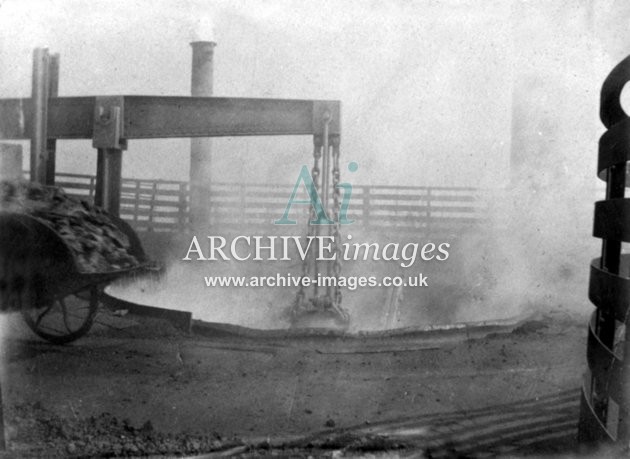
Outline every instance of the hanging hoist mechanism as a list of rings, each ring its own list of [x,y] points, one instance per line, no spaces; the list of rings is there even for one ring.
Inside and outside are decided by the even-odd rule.
[[[315,190],[311,190],[311,194],[320,196],[324,215],[318,215],[314,205],[310,206],[310,216],[307,228],[307,237],[314,237],[315,250],[309,251],[302,264],[302,276],[306,278],[310,277],[312,286],[308,288],[301,284],[294,303],[290,311],[290,319],[293,327],[312,326],[328,326],[331,318],[336,326],[347,328],[351,318],[342,305],[342,295],[339,284],[339,276],[341,272],[340,217],[340,167],[339,163],[340,149],[340,136],[330,134],[330,125],[332,121],[332,114],[327,109],[322,116],[322,135],[314,135],[314,160],[311,173]],[[326,232],[333,237],[331,245],[334,260],[318,260],[320,235]],[[326,215],[332,216],[333,223],[319,224]],[[331,179],[332,177],[332,209],[330,205]],[[325,279],[323,285],[319,285],[320,279]]]

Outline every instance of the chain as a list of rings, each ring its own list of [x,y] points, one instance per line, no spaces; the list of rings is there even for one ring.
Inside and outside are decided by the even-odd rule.
[[[323,138],[319,134],[314,137],[314,163],[312,171],[312,177],[316,194],[319,194],[321,190],[321,171],[319,167],[319,163],[322,158]],[[315,206],[311,206],[310,213],[310,219],[308,223],[308,236],[319,236],[319,226],[311,225],[310,221],[315,221],[319,218],[316,212]],[[318,271],[317,267],[318,263],[316,257],[313,257],[313,271],[316,275]],[[316,283],[313,287],[313,294],[314,298],[317,298],[318,292],[318,286]],[[306,257],[305,262],[310,258],[311,257]]]
[[[325,196],[329,190],[323,190],[324,185],[328,181],[328,177],[322,177],[322,171],[319,166],[323,155],[331,155],[329,151],[322,151],[326,145],[330,145],[332,149],[332,189],[333,196],[332,215],[334,223],[329,227],[328,234],[332,236],[333,252],[335,256],[333,263],[327,265],[328,276],[332,272],[336,280],[331,298],[330,290],[327,289],[326,298],[319,298],[317,284],[313,284],[313,296],[311,301],[316,308],[323,307],[327,309],[331,307],[340,317],[342,321],[347,323],[349,317],[346,311],[341,307],[342,299],[341,289],[339,285],[339,278],[341,271],[341,255],[342,257],[340,222],[341,190],[339,186],[340,180],[340,137],[336,135],[325,137],[329,130],[325,127],[324,136],[318,135],[314,136],[314,150],[313,154],[314,160],[311,172],[314,187],[317,194],[322,191]],[[304,310],[306,301],[305,288],[301,282],[293,311],[294,317]],[[319,273],[317,260],[312,257],[304,257],[302,268],[302,277],[307,277],[310,273],[311,266],[315,273]],[[320,232],[320,227],[309,223],[318,219],[315,206],[310,206],[310,217],[307,230],[308,237],[318,236]],[[330,164],[326,156],[324,160],[324,169],[326,169],[326,164]],[[324,209],[327,210],[326,200],[324,197]],[[325,170],[323,174],[329,174],[329,171]]]
[[[315,191],[319,192],[319,185],[320,171],[319,164],[322,154],[321,149],[322,141],[321,136],[316,135],[313,139],[314,146],[313,155],[314,160],[311,172],[312,177],[315,188]],[[310,206],[309,220],[307,224],[307,236],[312,238],[314,231],[314,226],[309,223],[317,219],[316,212],[314,206]],[[304,304],[305,294],[305,288],[302,282],[300,285],[296,300],[296,305],[299,307]],[[309,277],[309,257],[305,257],[302,266],[302,277]]]
[[[340,140],[339,136],[332,137],[333,155],[333,168],[332,172],[333,186],[333,214],[334,226],[332,230],[333,240],[335,255],[335,259],[333,263],[333,272],[336,279],[334,291],[333,303],[336,307],[340,307],[342,299],[342,294],[340,289],[338,280],[341,270],[341,243],[340,220],[339,216],[340,210],[340,187],[338,186],[340,181],[340,167],[339,163],[340,149],[339,150]]]

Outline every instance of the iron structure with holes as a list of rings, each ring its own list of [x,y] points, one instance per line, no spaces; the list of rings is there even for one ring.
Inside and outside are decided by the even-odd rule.
[[[630,307],[630,254],[623,252],[623,243],[630,243],[630,198],[625,197],[625,190],[630,184],[627,164],[630,159],[630,118],[622,108],[620,98],[623,89],[630,79],[630,55],[615,67],[602,85],[600,117],[607,130],[601,137],[599,144],[598,176],[606,182],[606,199],[595,203],[594,236],[602,239],[602,256],[592,261],[589,286],[589,298],[596,307],[588,327],[587,361],[588,369],[584,379],[579,426],[579,439],[583,442],[613,441],[627,448],[630,442],[630,334],[628,330]]]

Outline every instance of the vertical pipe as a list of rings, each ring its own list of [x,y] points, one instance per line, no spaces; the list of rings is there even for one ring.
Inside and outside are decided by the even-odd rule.
[[[60,55],[58,53],[50,55],[49,78],[48,98],[55,98],[58,96],[59,76]],[[46,175],[46,179],[45,183],[48,185],[55,185],[56,161],[56,139],[50,137],[47,141],[47,152]]]
[[[31,181],[42,183],[46,183],[47,164],[47,127],[49,68],[49,58],[48,49],[44,48],[35,48],[33,55],[32,90],[31,96],[32,98],[32,112],[30,168],[31,174]]]
[[[192,51],[191,95],[194,97],[208,97],[213,95],[213,65],[214,49],[217,43],[210,41],[196,41],[191,43]]]
[[[190,217],[194,228],[209,223],[210,180],[211,176],[211,139],[206,138],[191,139],[190,166]],[[191,93],[192,97],[210,97],[213,93],[213,62],[215,43],[211,41],[195,41],[191,43],[192,51]]]
[[[110,148],[99,148],[97,155],[97,174],[95,196],[95,205],[102,207],[113,215],[118,217],[120,212],[121,175],[122,163],[122,150]]]

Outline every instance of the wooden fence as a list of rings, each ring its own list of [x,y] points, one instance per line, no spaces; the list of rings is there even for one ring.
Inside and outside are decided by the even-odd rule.
[[[430,234],[457,235],[477,227],[487,217],[487,206],[482,194],[474,188],[452,187],[430,187],[363,185],[354,185],[349,203],[348,218],[354,220],[353,227],[376,232],[391,231]],[[292,228],[272,223],[283,216],[293,185],[213,183],[210,189],[211,200],[208,204],[212,226],[230,229],[260,230],[261,234],[274,233]],[[121,217],[128,221],[137,231],[182,231],[190,228],[189,207],[189,190],[187,182],[160,180],[122,179]],[[96,177],[86,175],[57,173],[56,184],[64,188],[69,195],[93,201]],[[296,203],[292,206],[289,217],[302,226],[307,221],[309,206]],[[308,199],[304,190],[302,195],[298,195],[295,199]]]
[[[477,190],[468,188],[424,187],[368,185],[354,185],[349,203],[348,218],[354,220],[353,229],[357,227],[369,231],[392,231],[431,234],[457,235],[480,224],[487,215],[487,207]],[[292,189],[291,185],[284,186],[261,184],[238,184],[216,183],[211,188],[210,216],[213,223],[223,227],[264,227],[269,230],[274,220],[280,219],[284,213]],[[303,225],[307,220],[310,206],[296,204],[292,206],[289,218]],[[305,194],[296,196],[299,201],[309,199]]]
[[[189,217],[188,206],[189,192],[187,182],[163,180],[148,180],[123,178],[121,186],[120,217],[126,220],[138,231],[177,231],[186,230],[189,226]],[[96,180],[94,176],[64,173],[57,173],[55,184],[63,188],[68,195],[93,202]]]

